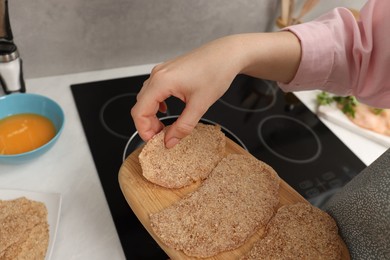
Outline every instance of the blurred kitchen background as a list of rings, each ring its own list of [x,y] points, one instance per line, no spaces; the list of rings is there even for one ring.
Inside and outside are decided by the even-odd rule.
[[[32,1],[22,0],[10,0],[9,5],[10,19],[15,43],[18,47],[24,63],[24,72],[25,78],[33,78],[114,68],[160,62],[181,54],[216,38],[230,34],[276,30],[275,21],[280,14],[280,1],[274,0],[237,0],[233,1],[219,0],[110,0],[36,0]],[[322,0],[301,20],[308,21],[337,6],[343,6],[358,9],[364,4],[364,0]],[[295,0],[296,14],[305,0]]]

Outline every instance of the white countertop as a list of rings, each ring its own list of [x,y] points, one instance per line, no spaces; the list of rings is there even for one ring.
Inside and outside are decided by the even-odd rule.
[[[53,192],[62,194],[62,206],[57,234],[52,259],[125,259],[121,246],[99,179],[78,114],[70,88],[71,84],[123,77],[149,73],[154,65],[144,65],[139,66],[43,78],[31,79],[26,81],[27,92],[36,93],[47,96],[58,102],[65,112],[65,126],[61,137],[51,150],[42,156],[28,163],[19,165],[0,165],[0,189],[17,189],[41,192]],[[387,148],[342,128],[326,120],[322,120],[367,166],[384,152]],[[310,91],[296,94],[308,107],[314,111],[315,105],[314,98],[315,92]]]

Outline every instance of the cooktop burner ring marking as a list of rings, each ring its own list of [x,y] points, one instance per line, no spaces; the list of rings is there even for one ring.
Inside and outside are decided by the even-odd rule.
[[[271,93],[272,95],[272,99],[270,103],[264,107],[258,108],[253,108],[253,109],[241,107],[236,105],[234,105],[224,100],[223,97],[219,98],[218,101],[227,106],[236,110],[244,112],[262,112],[267,110],[273,106],[276,102],[277,99],[276,94],[278,90],[277,89],[270,81],[261,79],[256,79],[261,81],[266,84],[267,88]],[[239,86],[242,87],[246,87],[244,86]]]
[[[215,125],[220,125],[221,129],[225,132],[232,136],[235,140],[232,141],[238,142],[241,147],[243,147],[247,152],[248,150],[248,149],[242,141],[232,132],[222,125],[210,120],[203,118],[201,118],[200,122],[204,122]],[[135,131],[130,138],[126,144],[125,148],[123,153],[122,160],[125,161],[128,155],[127,156],[127,151],[132,141],[137,138],[140,139],[139,134],[138,136],[138,131]],[[172,119],[177,119],[178,117],[178,115],[170,115],[172,116],[167,116],[159,118],[160,122],[161,121]]]
[[[283,115],[274,115],[266,117],[259,123],[258,128],[258,135],[261,141],[266,148],[274,155],[280,158],[289,162],[296,163],[308,163],[316,160],[320,156],[322,149],[322,145],[320,140],[318,136],[311,128],[301,121],[295,118]],[[269,120],[274,118],[285,119],[291,120],[308,130],[311,133],[315,140],[317,147],[317,149],[314,155],[309,158],[305,159],[296,159],[290,158],[281,154],[277,152],[271,147],[268,145],[261,132],[265,122]]]
[[[111,103],[120,98],[122,98],[128,96],[132,97],[132,96],[136,97],[137,93],[126,93],[124,94],[118,95],[111,98],[104,103],[100,110],[99,115],[99,119],[104,128],[110,133],[115,136],[120,138],[128,140],[130,136],[127,136],[119,133],[112,129],[106,122],[104,118],[104,112]],[[130,109],[129,112],[129,120],[130,118]]]

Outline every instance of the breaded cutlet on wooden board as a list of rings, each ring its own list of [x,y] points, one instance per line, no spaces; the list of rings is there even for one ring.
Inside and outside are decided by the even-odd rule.
[[[189,257],[182,252],[166,246],[154,233],[151,227],[149,216],[152,213],[158,212],[184,197],[187,194],[198,188],[201,182],[195,183],[186,187],[178,189],[168,189],[154,184],[148,181],[142,176],[142,172],[138,157],[142,147],[140,147],[129,155],[120,168],[118,177],[120,186],[125,198],[130,206],[132,210],[146,229],[171,259],[200,259]],[[234,250],[221,253],[213,257],[206,258],[210,260],[222,260],[237,259],[249,251],[254,243],[264,235],[263,230],[259,230],[252,237],[248,239],[244,245]],[[279,191],[279,198],[280,202],[278,207],[289,204],[293,204],[299,202],[304,202],[308,203],[304,198],[285,182],[281,179]],[[226,153],[249,154],[244,149],[230,139],[226,137]],[[350,259],[348,250],[343,242],[342,259]]]

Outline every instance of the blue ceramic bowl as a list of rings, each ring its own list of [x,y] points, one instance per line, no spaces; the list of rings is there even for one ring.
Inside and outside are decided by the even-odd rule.
[[[44,116],[51,120],[56,129],[56,135],[47,143],[31,151],[23,153],[11,155],[0,155],[0,163],[10,163],[14,164],[26,162],[39,156],[46,152],[46,151],[52,147],[59,137],[62,131],[64,123],[64,113],[60,106],[54,101],[44,96],[27,93],[16,93],[0,97],[0,120],[8,116],[25,113],[32,113]]]

